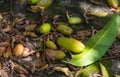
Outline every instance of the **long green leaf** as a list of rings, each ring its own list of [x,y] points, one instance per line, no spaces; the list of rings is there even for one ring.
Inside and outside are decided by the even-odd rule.
[[[90,64],[96,61],[104,55],[105,53],[109,48],[114,41],[118,33],[118,31],[120,23],[120,16],[118,14],[114,14],[110,21],[105,27],[90,38],[85,44],[86,47],[84,51],[82,51],[84,52],[73,56],[71,60],[70,59],[70,64],[77,66],[85,66]]]

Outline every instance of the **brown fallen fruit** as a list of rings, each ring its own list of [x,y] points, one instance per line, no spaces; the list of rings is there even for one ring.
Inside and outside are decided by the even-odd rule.
[[[18,44],[14,47],[13,51],[14,55],[18,57],[19,56],[21,56],[24,50],[24,46],[22,44]]]
[[[47,49],[46,48],[46,52],[45,50],[47,58],[49,58],[53,60],[60,60],[64,59],[66,55],[63,51],[59,50]]]

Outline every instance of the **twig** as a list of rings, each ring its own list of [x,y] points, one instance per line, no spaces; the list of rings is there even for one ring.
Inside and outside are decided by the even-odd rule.
[[[99,61],[107,60],[111,59],[120,58],[120,56],[110,56],[112,57],[101,58]]]

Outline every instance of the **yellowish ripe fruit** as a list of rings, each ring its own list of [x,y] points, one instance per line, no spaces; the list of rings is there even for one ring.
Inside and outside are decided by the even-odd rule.
[[[62,47],[70,51],[75,53],[79,53],[83,51],[85,47],[83,43],[81,41],[71,38],[59,37],[57,40],[57,44],[61,47]]]
[[[14,47],[13,52],[16,57],[17,55],[17,57],[22,55],[24,48],[25,47],[21,44],[18,44]]]

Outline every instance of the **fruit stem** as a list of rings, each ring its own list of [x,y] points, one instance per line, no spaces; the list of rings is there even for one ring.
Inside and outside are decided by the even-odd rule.
[[[67,10],[66,13],[67,19],[71,18],[70,17],[69,13],[68,12]]]

